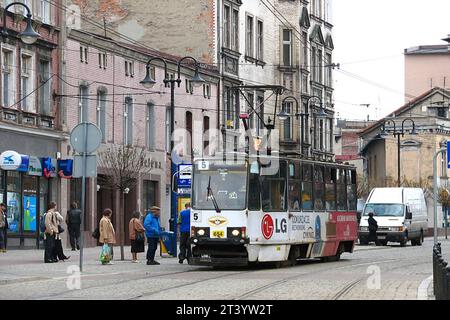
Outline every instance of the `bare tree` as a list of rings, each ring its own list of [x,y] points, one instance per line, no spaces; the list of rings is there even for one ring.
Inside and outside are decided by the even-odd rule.
[[[99,165],[102,169],[104,174],[101,178],[99,182],[107,188],[115,191],[119,191],[120,197],[120,211],[118,214],[119,225],[116,227],[119,229],[121,253],[121,260],[124,260],[125,228],[126,223],[125,218],[125,195],[136,187],[139,181],[140,176],[148,174],[151,170],[151,166],[146,165],[146,150],[130,145],[109,145],[106,150],[99,152]]]

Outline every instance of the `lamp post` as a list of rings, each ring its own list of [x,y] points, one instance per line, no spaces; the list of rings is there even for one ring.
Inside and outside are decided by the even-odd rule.
[[[398,177],[398,187],[401,187],[401,137],[404,137],[407,131],[406,129],[405,131],[405,123],[409,121],[410,122],[412,123],[412,129],[410,133],[412,135],[417,135],[417,133],[415,129],[415,123],[411,118],[407,118],[402,121],[402,123],[401,130],[397,131],[396,124],[392,119],[390,119],[384,122],[382,126],[382,131],[380,135],[383,139],[384,138],[388,136],[388,134],[386,130],[386,124],[391,123],[392,123],[394,128],[393,135],[395,137],[397,137],[398,157],[397,169]]]
[[[151,63],[154,61],[161,61],[164,65],[165,77],[163,81],[164,84],[170,84],[171,92],[170,115],[170,131],[173,136],[174,129],[175,103],[175,84],[177,84],[179,88],[181,84],[181,66],[184,61],[188,59],[194,61],[195,67],[195,72],[194,77],[190,80],[195,88],[196,87],[200,86],[205,82],[199,74],[199,63],[195,58],[188,56],[181,59],[177,62],[177,79],[172,79],[168,78],[168,69],[166,60],[158,57],[151,58],[146,65],[146,77],[140,82],[145,88],[150,89],[157,83],[151,74]],[[176,207],[174,204],[174,193],[172,179],[170,182],[171,221],[173,223],[174,237],[174,256],[177,257],[177,228]],[[174,173],[173,162],[174,140],[172,136],[170,138],[171,166],[171,175]]]
[[[5,7],[3,14],[3,24],[2,29],[0,33],[4,41],[9,36],[6,26],[6,17],[8,9],[13,6],[18,5],[22,6],[26,9],[27,13],[27,25],[24,31],[20,32],[18,36],[24,43],[30,45],[35,43],[40,36],[40,34],[35,31],[32,25],[32,19],[31,21],[32,16],[30,8],[26,4],[19,2],[13,2]]]

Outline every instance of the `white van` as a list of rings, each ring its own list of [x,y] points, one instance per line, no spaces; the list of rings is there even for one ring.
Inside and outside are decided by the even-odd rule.
[[[425,233],[428,227],[428,222],[427,209],[423,190],[419,188],[375,188],[371,192],[365,205],[360,223],[359,236],[360,244],[367,245],[369,240],[368,217],[369,212],[374,212],[374,217],[378,224],[377,236],[383,246],[389,242],[399,242],[403,247],[410,239],[413,246],[422,244],[423,242]]]

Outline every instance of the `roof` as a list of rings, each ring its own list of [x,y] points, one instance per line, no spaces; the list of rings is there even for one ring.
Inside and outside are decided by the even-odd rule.
[[[386,116],[360,132],[360,136],[364,135],[365,134],[382,125],[386,119],[386,118],[390,117],[394,117],[399,115],[418,104],[419,102],[424,100],[430,96],[438,92],[440,92],[444,95],[450,97],[450,93],[446,90],[439,87],[436,87],[429,90],[423,94],[417,97],[411,101]]]
[[[449,50],[449,46],[447,45],[423,45],[421,46],[413,47],[406,49],[405,50],[405,55],[426,54],[445,54],[450,53]]]

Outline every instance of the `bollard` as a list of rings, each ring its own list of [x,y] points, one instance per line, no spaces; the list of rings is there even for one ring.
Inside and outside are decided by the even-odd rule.
[[[443,294],[443,271],[442,266],[444,261],[441,255],[438,255],[437,258],[437,289],[436,300],[442,300]]]
[[[442,273],[442,285],[441,300],[447,300],[448,290],[448,283],[447,278],[448,280],[447,273],[447,262],[444,261],[441,267]]]
[[[446,278],[447,282],[446,280],[447,286],[447,294],[445,298],[448,302],[450,299],[450,266],[447,266],[446,269]]]
[[[433,289],[435,297],[437,297],[438,286],[438,282],[437,265],[437,252],[436,247],[433,251]]]

